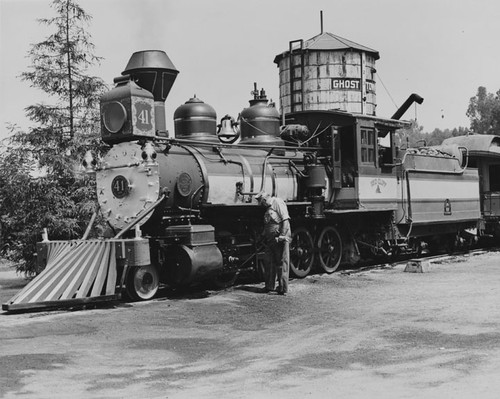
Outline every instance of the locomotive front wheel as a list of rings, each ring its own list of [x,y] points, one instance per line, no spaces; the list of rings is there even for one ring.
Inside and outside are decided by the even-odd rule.
[[[127,277],[126,291],[128,296],[133,300],[148,300],[154,297],[158,290],[159,286],[159,277],[157,269],[152,265],[146,265],[148,266],[132,267],[130,270]]]
[[[303,278],[307,276],[311,270],[314,260],[314,246],[312,238],[310,234],[306,228],[301,227],[292,232],[292,242],[290,245],[290,269],[293,274],[294,275],[299,278]]]
[[[326,226],[321,232],[318,238],[317,242],[320,264],[321,268],[327,273],[332,273],[338,269],[342,256],[342,240],[336,228],[331,226]]]

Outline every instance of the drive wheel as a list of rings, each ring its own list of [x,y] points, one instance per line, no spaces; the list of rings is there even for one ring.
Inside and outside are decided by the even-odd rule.
[[[148,300],[154,297],[158,290],[159,286],[159,277],[157,269],[152,265],[146,265],[148,266],[132,267],[130,270],[127,277],[126,292],[129,297],[133,300]]]
[[[292,274],[299,278],[303,278],[308,275],[311,270],[314,260],[314,244],[311,235],[306,228],[300,227],[295,230],[292,235],[292,242],[290,245],[290,267]]]
[[[336,228],[332,226],[326,226],[321,232],[318,238],[317,242],[320,264],[321,268],[327,273],[332,273],[338,269],[342,256],[342,240]]]

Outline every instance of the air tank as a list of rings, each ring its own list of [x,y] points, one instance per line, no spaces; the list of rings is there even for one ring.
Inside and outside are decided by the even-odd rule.
[[[377,51],[332,34],[324,32],[306,41],[302,40],[290,41],[288,50],[276,56],[274,61],[279,69],[280,104],[282,113],[312,110],[329,110],[336,109],[354,113],[370,115],[376,115],[376,108],[375,61],[380,58]]]

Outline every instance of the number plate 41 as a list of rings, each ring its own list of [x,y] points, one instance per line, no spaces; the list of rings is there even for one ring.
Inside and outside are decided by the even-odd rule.
[[[154,136],[155,132],[154,109],[154,102],[143,99],[134,99],[133,104],[133,123],[134,127],[141,132],[140,135]]]

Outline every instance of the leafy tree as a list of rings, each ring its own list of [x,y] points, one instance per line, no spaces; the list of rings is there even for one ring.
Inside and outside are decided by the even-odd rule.
[[[402,148],[440,145],[446,138],[459,136],[469,134],[469,129],[462,127],[442,130],[437,128],[430,133],[424,132],[424,128],[418,124],[417,120],[411,120],[412,124],[410,128],[401,130],[399,133],[400,140]]]
[[[493,134],[500,135],[500,90],[495,93],[488,93],[484,86],[479,87],[476,95],[470,99],[468,109],[466,114],[469,118],[471,123],[471,130],[479,134]]]
[[[408,128],[399,130],[398,132],[400,147],[404,149],[405,148],[414,147],[418,145],[422,145],[421,142],[424,138],[425,134],[423,131],[423,127],[418,124],[417,120],[411,120],[411,126]]]
[[[426,133],[424,137],[425,142],[429,146],[434,146],[439,145],[447,138],[465,135],[469,133],[469,129],[462,127],[458,127],[460,128],[448,129],[448,128],[443,130],[436,128],[430,133]]]
[[[0,200],[2,204],[0,214],[6,248],[5,255],[17,263],[18,271],[31,275],[38,272],[35,260],[36,242],[40,240],[43,229],[47,227],[50,239],[69,239],[81,236],[91,215],[97,207],[94,178],[84,173],[77,167],[87,149],[99,147],[99,97],[106,87],[100,78],[87,75],[88,68],[100,62],[100,58],[93,55],[94,47],[86,30],[91,18],[74,0],[53,0],[51,5],[57,16],[38,20],[43,24],[55,29],[54,33],[41,42],[32,45],[29,55],[32,61],[30,70],[21,74],[21,79],[30,83],[31,87],[42,90],[53,104],[37,103],[26,108],[26,115],[35,125],[24,132],[16,126],[10,126],[11,135],[6,148],[0,155]]]

